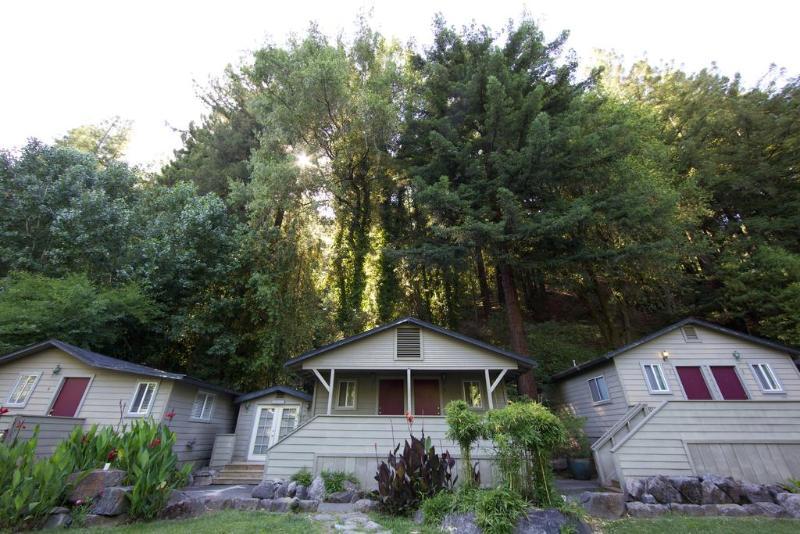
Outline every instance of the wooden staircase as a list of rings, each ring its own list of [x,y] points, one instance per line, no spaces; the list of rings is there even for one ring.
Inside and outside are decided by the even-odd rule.
[[[263,480],[264,464],[250,463],[231,463],[224,466],[213,479],[213,484],[236,485],[257,485]]]

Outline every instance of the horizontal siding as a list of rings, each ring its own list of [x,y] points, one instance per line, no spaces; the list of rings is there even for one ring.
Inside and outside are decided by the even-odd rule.
[[[622,390],[619,378],[613,363],[608,364],[562,381],[558,384],[556,392],[556,404],[570,409],[579,416],[587,418],[585,428],[588,437],[593,441],[600,437],[624,416],[629,408]],[[610,402],[596,405],[593,401],[588,383],[589,379],[600,375],[604,376],[609,392]]]
[[[11,434],[21,441],[26,441],[32,438],[37,427],[39,428],[39,432],[36,450],[37,457],[43,457],[48,456],[54,452],[60,442],[67,438],[74,428],[85,424],[85,420],[81,418],[37,416],[19,416],[15,418],[4,416],[8,428],[15,420],[21,424],[22,428],[10,430]]]
[[[337,348],[305,361],[302,365],[304,369],[400,369],[460,369],[509,368],[516,369],[518,366],[516,361],[458,340],[423,328],[421,334],[423,359],[419,360],[405,359],[395,360],[395,329],[387,330]]]
[[[254,419],[260,405],[271,405],[296,406],[300,408],[300,423],[309,417],[309,403],[297,398],[286,395],[279,397],[276,393],[250,400],[239,405],[239,411],[235,429],[235,443],[233,451],[233,460],[237,462],[243,462],[247,460],[251,438],[255,423]]]
[[[741,469],[732,453],[733,449],[722,447],[718,466],[706,462],[698,467],[687,452],[696,442],[721,444],[727,446],[748,442],[750,445],[743,448],[745,454],[757,455],[770,450],[769,444],[783,443],[800,445],[800,401],[677,401],[669,402],[641,424],[628,439],[616,447],[612,452],[619,476],[628,477],[641,477],[657,475],[698,475],[723,465],[729,466],[713,474],[728,475],[754,482],[782,482],[790,476],[800,476],[800,471],[784,472],[780,480],[775,478],[774,470],[761,468],[755,459],[751,462],[753,469]]]
[[[409,412],[406,389],[406,373],[388,374],[372,373],[334,372],[335,384],[332,415],[378,415],[378,381],[383,378],[400,378],[404,380],[404,410]],[[464,400],[463,385],[463,380],[477,380],[480,384],[482,396],[486,400],[486,385],[484,372],[469,372],[425,373],[412,371],[412,385],[415,378],[434,378],[440,380],[441,402],[442,413],[447,403],[453,400]],[[343,380],[355,380],[357,384],[357,397],[355,410],[351,409],[338,409],[337,404],[338,383]],[[313,415],[327,415],[328,392],[320,382],[316,379],[312,409]],[[500,384],[495,390],[493,396],[494,407],[498,408],[506,405],[506,393],[504,384]],[[475,411],[482,412],[488,410],[488,404],[484,399],[484,407]],[[329,380],[329,373],[321,372],[324,379]],[[492,379],[496,378],[497,374],[491,373]],[[413,385],[412,387],[412,404],[413,402]]]
[[[686,342],[680,330],[676,330],[617,356],[614,360],[629,403],[646,402],[654,406],[666,400],[681,400],[685,399],[675,368],[682,365],[707,366],[716,365],[735,366],[751,399],[760,400],[786,399],[791,400],[800,400],[800,373],[788,354],[697,326],[700,342]],[[783,386],[784,394],[763,393],[757,382],[749,365],[753,363],[768,363]],[[670,394],[652,394],[648,391],[641,367],[641,363],[657,363],[662,365],[670,390]],[[707,384],[715,399],[722,399],[708,370],[704,369]],[[669,351],[669,358],[664,362],[660,357],[661,351]],[[741,359],[737,361],[732,355],[735,350],[741,354]]]
[[[210,459],[216,435],[232,433],[234,429],[235,413],[232,396],[213,391],[216,397],[210,422],[195,421],[191,419],[192,406],[196,395],[200,388],[175,382],[173,390],[168,402],[169,410],[175,410],[175,415],[172,421],[167,424],[176,434],[177,439],[174,450],[181,462],[193,462],[196,467],[206,465]]]

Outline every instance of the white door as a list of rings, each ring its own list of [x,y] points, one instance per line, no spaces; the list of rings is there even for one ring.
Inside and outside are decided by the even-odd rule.
[[[296,428],[298,423],[298,407],[282,407],[259,405],[257,409],[248,459],[252,461],[265,461],[266,453],[269,448]]]

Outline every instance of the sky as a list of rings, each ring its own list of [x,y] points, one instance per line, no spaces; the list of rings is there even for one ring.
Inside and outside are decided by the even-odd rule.
[[[786,69],[788,77],[800,75],[800,52],[796,35],[800,2],[767,0],[758,1],[674,0],[663,2],[616,0],[573,1],[441,0],[332,0],[328,1],[160,0],[67,1],[1,0],[0,13],[0,149],[17,149],[33,136],[49,143],[72,127],[99,122],[116,115],[134,122],[127,158],[131,163],[157,170],[180,144],[180,131],[205,113],[196,93],[230,63],[237,63],[264,43],[282,43],[290,33],[302,33],[313,19],[328,35],[349,34],[359,13],[370,13],[373,26],[386,35],[423,46],[430,42],[432,17],[439,11],[455,27],[475,21],[498,30],[527,11],[550,39],[566,28],[571,33],[567,45],[587,64],[598,49],[614,51],[629,62],[644,57],[654,62],[670,61],[692,72],[716,62],[723,74],[741,73],[746,84],[756,84],[773,63]]]

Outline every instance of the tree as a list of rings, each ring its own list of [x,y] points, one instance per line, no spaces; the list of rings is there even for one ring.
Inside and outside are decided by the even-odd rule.
[[[102,166],[107,166],[112,162],[120,160],[123,156],[128,145],[132,122],[116,116],[95,125],[85,125],[69,130],[66,135],[55,142],[56,147],[63,147],[72,148],[82,152],[92,154]]]

